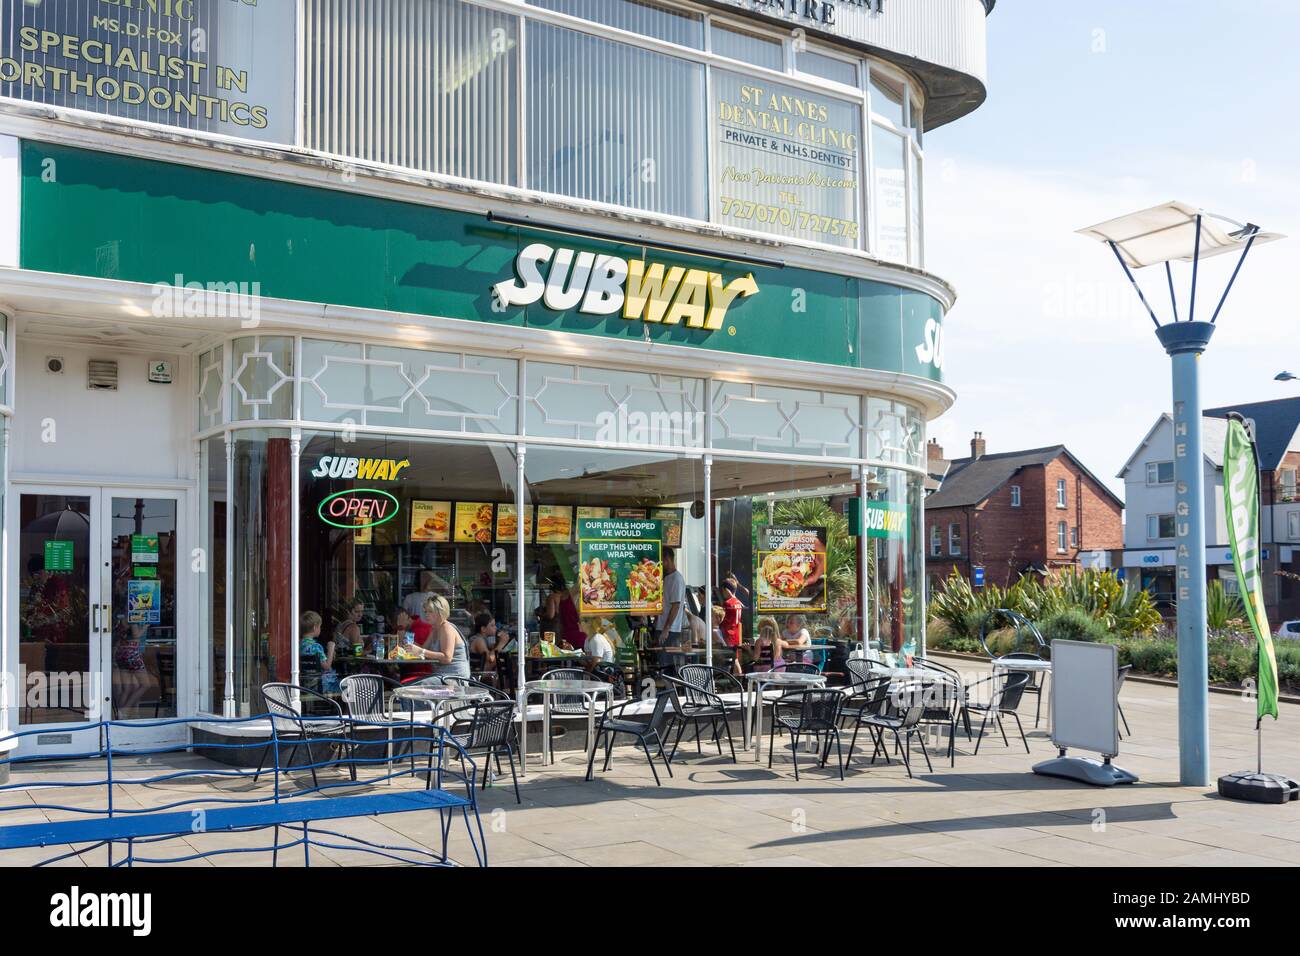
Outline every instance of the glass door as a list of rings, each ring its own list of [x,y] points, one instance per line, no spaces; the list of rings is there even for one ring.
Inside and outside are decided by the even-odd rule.
[[[51,732],[26,741],[23,748],[42,753],[76,753],[96,748],[98,733],[73,733],[68,726],[97,721],[103,717],[106,692],[101,664],[106,625],[100,595],[98,516],[100,501],[97,491],[52,488],[19,492],[17,550],[15,566],[18,644],[18,720],[23,730],[49,725]]]

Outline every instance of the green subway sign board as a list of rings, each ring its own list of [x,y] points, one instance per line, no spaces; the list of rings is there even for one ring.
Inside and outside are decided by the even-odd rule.
[[[906,507],[893,505],[884,502],[868,501],[866,513],[866,533],[869,538],[906,539],[908,513]],[[848,500],[846,514],[850,536],[860,536],[862,527],[862,500],[856,497]]]
[[[654,519],[579,519],[578,524],[580,613],[585,614],[658,614],[663,611],[662,522]]]
[[[486,323],[886,371],[942,381],[942,304],[927,294],[885,283],[765,262],[742,262],[704,253],[593,239],[489,220],[487,216],[244,175],[28,141],[22,147],[21,264],[24,269],[154,284],[164,306],[175,297],[160,293],[176,285],[256,290],[254,295]],[[42,175],[52,160],[58,176]],[[616,221],[595,223],[613,231]]]

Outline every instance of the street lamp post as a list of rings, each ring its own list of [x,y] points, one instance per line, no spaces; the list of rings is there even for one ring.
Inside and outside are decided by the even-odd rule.
[[[1200,386],[1200,358],[1208,346],[1222,308],[1252,245],[1282,237],[1261,232],[1258,226],[1235,222],[1180,203],[1169,203],[1104,222],[1078,231],[1109,246],[1154,323],[1157,337],[1171,359],[1174,441],[1174,478],[1176,497],[1176,596],[1178,673],[1179,764],[1181,785],[1203,787],[1209,785],[1208,662],[1206,611],[1205,499]],[[1197,278],[1201,259],[1239,250],[1241,254],[1210,321],[1196,321]],[[1156,264],[1164,264],[1174,321],[1162,325],[1134,277],[1132,270]],[[1180,320],[1171,267],[1172,260],[1192,263],[1190,298],[1186,320]]]

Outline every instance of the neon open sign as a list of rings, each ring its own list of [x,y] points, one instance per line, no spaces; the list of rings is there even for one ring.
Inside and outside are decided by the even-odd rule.
[[[335,493],[324,499],[318,507],[318,514],[325,523],[338,528],[352,529],[372,527],[386,523],[396,517],[399,509],[399,501],[392,495],[379,489],[352,489]]]

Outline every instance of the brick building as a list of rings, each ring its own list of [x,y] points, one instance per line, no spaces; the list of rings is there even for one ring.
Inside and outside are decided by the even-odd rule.
[[[939,489],[925,501],[927,576],[932,588],[954,569],[968,578],[977,578],[976,569],[983,569],[984,581],[1006,586],[1028,572],[1044,573],[1080,564],[1081,554],[1123,547],[1123,502],[1062,445],[988,455],[982,433],[977,432],[971,442],[971,456],[950,461]],[[928,456],[937,463],[944,460],[943,450],[933,440],[928,447]]]

